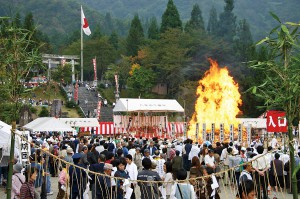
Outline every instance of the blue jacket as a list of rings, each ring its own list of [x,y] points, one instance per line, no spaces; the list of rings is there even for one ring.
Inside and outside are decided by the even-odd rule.
[[[156,150],[158,150],[154,145],[152,148],[152,152],[151,154],[150,145],[147,149],[149,150],[151,156],[154,155]]]

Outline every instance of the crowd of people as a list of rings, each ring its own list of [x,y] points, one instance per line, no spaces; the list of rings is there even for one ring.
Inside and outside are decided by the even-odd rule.
[[[253,141],[250,147],[245,148],[237,142],[211,144],[209,141],[199,144],[190,139],[183,140],[179,139],[160,139],[156,138],[148,139],[144,138],[112,137],[105,138],[101,137],[86,137],[45,135],[37,134],[31,139],[31,153],[29,157],[30,163],[26,168],[25,177],[21,175],[22,164],[14,164],[13,182],[16,182],[12,190],[14,198],[41,198],[42,193],[53,194],[53,186],[58,186],[58,193],[56,198],[60,199],[68,197],[72,199],[78,198],[83,199],[87,193],[92,198],[99,199],[104,198],[115,199],[132,198],[151,199],[162,198],[169,199],[173,198],[182,199],[211,198],[220,199],[221,185],[226,186],[234,193],[235,197],[241,199],[268,198],[268,194],[274,194],[275,198],[281,189],[289,186],[289,156],[281,152],[281,148],[276,144],[265,149],[259,140]],[[295,164],[300,165],[300,149],[296,148]],[[50,177],[58,177],[58,184],[54,185],[50,182]],[[297,179],[300,179],[300,172],[297,172]]]

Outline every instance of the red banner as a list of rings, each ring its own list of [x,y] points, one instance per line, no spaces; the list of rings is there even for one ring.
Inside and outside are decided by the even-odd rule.
[[[94,81],[98,80],[97,79],[97,70],[96,63],[96,59],[97,58],[93,59],[94,73]]]
[[[101,111],[101,101],[98,101],[97,110],[97,117],[100,122],[100,118],[101,114],[100,115]]]
[[[268,111],[267,114],[267,132],[287,132],[288,130],[288,125],[285,112],[281,111]]]

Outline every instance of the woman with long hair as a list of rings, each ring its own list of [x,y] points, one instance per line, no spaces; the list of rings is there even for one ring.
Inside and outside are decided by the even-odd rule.
[[[192,159],[191,163],[190,176],[190,182],[194,187],[194,189],[196,193],[197,197],[200,197],[201,191],[201,179],[197,177],[199,177],[203,176],[202,170],[203,170],[202,166],[198,157],[196,156],[195,155]],[[193,180],[194,178],[198,178],[197,180]]]

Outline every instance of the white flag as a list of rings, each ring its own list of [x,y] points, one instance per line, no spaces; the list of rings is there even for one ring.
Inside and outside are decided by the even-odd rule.
[[[84,32],[88,37],[91,33],[87,19],[86,19],[84,14],[83,11],[82,6],[81,9],[81,25]]]

